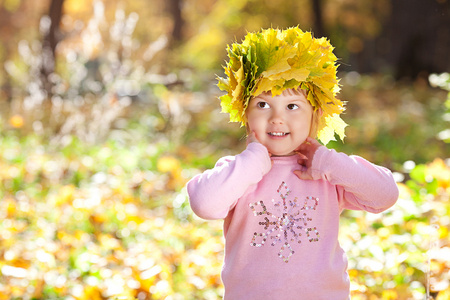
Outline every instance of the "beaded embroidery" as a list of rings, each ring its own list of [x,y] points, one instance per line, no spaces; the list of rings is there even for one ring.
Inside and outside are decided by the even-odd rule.
[[[292,247],[291,242],[301,243],[302,232],[306,233],[306,237],[309,242],[317,242],[319,239],[319,233],[316,227],[308,227],[308,222],[312,221],[307,212],[310,210],[315,210],[319,202],[318,198],[309,196],[305,198],[303,205],[299,204],[298,197],[287,199],[291,192],[284,180],[277,190],[281,200],[276,201],[272,199],[273,205],[275,212],[269,211],[263,200],[253,203],[248,204],[253,212],[254,216],[263,216],[263,220],[259,222],[265,232],[254,232],[250,245],[254,247],[262,247],[268,239],[272,240],[271,245],[281,244],[280,250],[278,255],[284,262],[288,263],[290,258],[295,252]]]

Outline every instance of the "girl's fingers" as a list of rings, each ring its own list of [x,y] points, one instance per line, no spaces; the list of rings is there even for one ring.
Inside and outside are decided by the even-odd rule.
[[[299,159],[297,162],[299,166],[306,166],[306,161],[304,160]]]
[[[311,137],[307,137],[306,140],[307,143],[313,144],[317,144],[318,142],[317,140]]]
[[[310,169],[311,167],[314,154],[321,145],[315,138],[308,137],[303,144],[298,147],[295,152],[299,155],[298,164],[301,169],[293,171],[294,173],[299,179],[306,180],[313,180]]]
[[[311,175],[308,172],[300,170],[295,170],[294,173],[299,179],[304,180],[311,180],[313,179]]]
[[[303,160],[308,160],[308,157],[304,154],[300,152],[296,152],[297,154],[300,158],[299,161],[300,159]]]

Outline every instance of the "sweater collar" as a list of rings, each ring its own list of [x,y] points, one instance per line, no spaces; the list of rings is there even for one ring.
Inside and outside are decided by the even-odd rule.
[[[289,164],[295,162],[299,159],[299,156],[296,154],[288,156],[275,156],[271,157],[271,159],[274,163],[275,164]]]

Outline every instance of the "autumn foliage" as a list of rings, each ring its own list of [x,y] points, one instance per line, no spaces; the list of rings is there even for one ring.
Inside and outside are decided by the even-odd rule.
[[[187,180],[205,168],[212,166],[214,160],[228,150],[222,145],[214,145],[214,139],[222,140],[221,132],[224,127],[217,126],[216,136],[211,137],[214,148],[200,150],[195,140],[212,133],[200,127],[212,114],[207,104],[204,111],[193,113],[193,126],[184,133],[194,144],[176,143],[154,132],[152,140],[146,139],[148,118],[139,108],[122,132],[133,132],[134,136],[118,140],[111,136],[101,143],[89,143],[73,135],[65,136],[63,144],[50,144],[46,137],[23,131],[28,120],[17,121],[18,115],[11,116],[10,123],[3,132],[0,148],[1,222],[0,270],[3,278],[0,287],[0,299],[218,299],[222,291],[220,275],[223,252],[223,242],[220,222],[206,222],[195,217],[189,208],[184,187]],[[399,178],[400,198],[397,204],[387,212],[379,215],[347,211],[342,218],[341,244],[348,252],[353,299],[422,299],[427,293],[439,299],[449,299],[449,262],[450,168],[443,159],[437,158],[423,164],[416,164],[411,160],[393,164]],[[369,156],[374,155],[369,149],[359,151]]]

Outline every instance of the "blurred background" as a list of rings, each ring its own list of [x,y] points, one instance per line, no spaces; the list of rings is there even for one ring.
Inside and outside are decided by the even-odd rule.
[[[347,153],[359,155],[393,170],[400,190],[399,202],[388,211],[379,215],[348,211],[342,215],[341,244],[348,254],[353,299],[450,299],[450,74],[450,0],[156,0],[152,1],[84,0],[0,0],[0,299],[220,299],[223,292],[220,275],[223,253],[221,221],[206,222],[195,217],[189,207],[184,185],[192,176],[212,166],[221,156],[238,153],[245,148],[245,129],[228,122],[228,116],[220,113],[216,76],[222,76],[227,44],[242,40],[246,32],[271,27],[284,28],[295,26],[329,38],[339,59],[340,99],[347,101],[347,109],[342,118],[349,124],[344,141],[331,142],[328,146]]]

